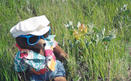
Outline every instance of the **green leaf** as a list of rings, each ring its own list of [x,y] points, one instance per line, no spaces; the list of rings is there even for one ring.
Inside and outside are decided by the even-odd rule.
[[[103,41],[110,41],[115,38],[116,38],[115,33],[114,35],[110,35],[103,38]]]

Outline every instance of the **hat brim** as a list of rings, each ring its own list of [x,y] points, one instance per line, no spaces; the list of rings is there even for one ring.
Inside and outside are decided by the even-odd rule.
[[[49,30],[51,28],[49,26],[47,27],[43,27],[45,28],[38,30],[40,31],[36,31],[30,32],[30,34],[38,36],[46,34]]]

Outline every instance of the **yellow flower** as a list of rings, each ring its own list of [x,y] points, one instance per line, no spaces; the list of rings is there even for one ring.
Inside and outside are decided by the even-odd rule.
[[[80,36],[78,32],[79,31],[74,30],[73,35],[77,40],[81,37]]]
[[[74,30],[73,33],[73,37],[74,35],[75,39],[79,40],[79,39],[84,37],[85,33],[87,33],[87,26],[83,25],[85,24],[80,24],[79,28],[77,29],[79,30]]]
[[[87,27],[85,27],[84,30],[85,33],[87,33]]]

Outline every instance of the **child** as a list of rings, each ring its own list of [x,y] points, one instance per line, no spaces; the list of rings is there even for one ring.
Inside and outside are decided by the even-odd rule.
[[[15,70],[18,72],[19,80],[21,80],[21,76],[26,81],[47,81],[51,80],[58,81],[66,81],[65,74],[65,70],[63,65],[58,59],[57,61],[55,55],[59,57],[60,58],[67,58],[67,54],[59,47],[57,43],[54,39],[55,35],[51,35],[51,27],[49,26],[50,22],[48,20],[45,15],[43,15],[41,16],[33,17],[20,22],[16,25],[13,27],[12,27],[10,31],[13,36],[16,40],[16,45],[19,50],[15,57],[15,61],[14,62],[15,66]]]

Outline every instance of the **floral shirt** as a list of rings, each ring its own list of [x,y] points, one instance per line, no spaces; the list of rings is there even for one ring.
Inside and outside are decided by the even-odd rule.
[[[15,58],[14,62],[15,68],[16,71],[19,72],[25,71],[25,70],[33,68],[35,71],[43,71],[42,69],[48,68],[49,70],[54,71],[55,69],[56,60],[55,56],[53,52],[53,48],[57,45],[57,43],[54,39],[55,35],[49,35],[48,39],[47,37],[48,40],[45,40],[46,45],[45,46],[45,56],[42,56],[42,55],[31,50],[23,49],[25,50],[19,49],[19,50],[16,55]]]

